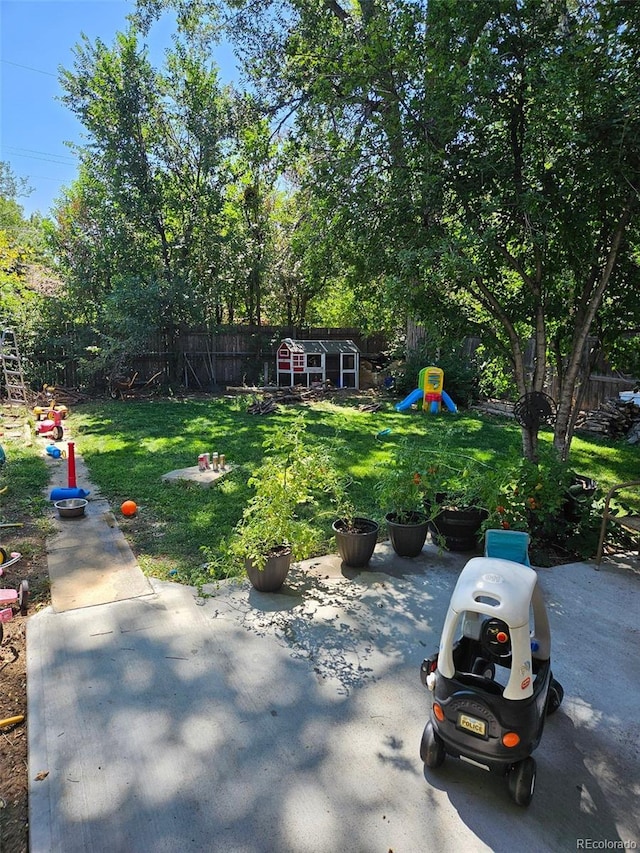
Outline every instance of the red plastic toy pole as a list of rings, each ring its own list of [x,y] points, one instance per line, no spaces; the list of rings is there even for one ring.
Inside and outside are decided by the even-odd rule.
[[[68,488],[76,488],[76,480],[75,457],[74,442],[68,442]]]

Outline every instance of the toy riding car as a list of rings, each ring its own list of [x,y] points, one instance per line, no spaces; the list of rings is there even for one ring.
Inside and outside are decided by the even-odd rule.
[[[3,623],[10,621],[13,617],[13,611],[14,607],[18,607],[22,615],[26,615],[27,611],[29,592],[28,582],[26,579],[21,581],[17,589],[9,589],[0,587],[0,644],[4,636]],[[22,555],[17,552],[8,553],[5,549],[0,547],[0,577],[4,574],[4,570],[20,560]]]
[[[547,614],[535,571],[523,564],[493,557],[475,557],[463,569],[453,592],[443,629],[439,652],[422,662],[421,679],[432,695],[431,713],[422,736],[420,754],[425,765],[433,769],[441,764],[448,753],[485,769],[506,776],[510,795],[518,805],[528,806],[533,796],[537,765],[531,754],[540,742],[546,716],[558,709],[563,697],[563,688],[552,676],[550,661],[550,634]]]

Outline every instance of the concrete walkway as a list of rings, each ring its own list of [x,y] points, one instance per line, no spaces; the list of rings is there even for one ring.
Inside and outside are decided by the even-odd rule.
[[[78,518],[60,518],[52,506],[52,518],[57,531],[47,544],[48,569],[51,586],[51,602],[53,610],[57,612],[127,599],[152,593],[151,585],[140,569],[109,504],[89,480],[88,472],[81,456],[74,453],[77,486],[89,492],[85,514]],[[50,484],[47,490],[47,498],[55,488],[69,488],[69,467],[67,458],[54,459],[47,455],[50,472]],[[68,447],[67,442],[59,444],[61,449]]]
[[[233,853],[472,853],[476,851],[561,851],[640,844],[640,655],[638,628],[640,577],[630,567],[577,564],[538,571],[551,615],[554,673],[566,689],[564,705],[548,722],[538,751],[537,791],[528,810],[510,801],[504,780],[451,758],[437,771],[425,771],[419,757],[419,741],[427,716],[427,695],[418,678],[421,659],[437,645],[449,597],[465,558],[426,546],[420,558],[401,561],[384,543],[377,548],[369,572],[343,569],[337,556],[307,562],[294,570],[281,594],[256,593],[248,584],[224,583],[204,600],[179,584],[152,581],[149,595],[56,613],[51,607],[32,616],[28,628],[29,792],[31,853],[174,853],[185,850]]]

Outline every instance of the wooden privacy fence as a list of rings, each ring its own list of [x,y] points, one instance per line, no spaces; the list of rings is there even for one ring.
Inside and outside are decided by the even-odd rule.
[[[212,328],[182,329],[176,339],[174,349],[170,347],[168,336],[158,335],[149,339],[144,353],[130,357],[120,376],[111,379],[128,380],[135,376],[137,381],[142,383],[159,374],[158,384],[168,385],[173,373],[173,383],[192,390],[213,391],[230,386],[275,384],[275,357],[280,340],[288,337],[301,340],[353,340],[360,350],[362,360],[376,364],[388,345],[383,335],[363,336],[357,328],[305,328],[271,326],[241,327],[220,326]],[[582,406],[586,410],[597,410],[605,400],[618,399],[618,393],[634,388],[634,378],[611,370],[602,357],[592,369]],[[109,387],[109,377],[97,375],[89,382],[86,377],[81,381],[75,362],[62,352],[38,364],[38,373],[43,382],[74,388],[84,386],[90,390],[103,391]],[[558,394],[557,379],[550,373],[545,391],[556,400]],[[471,358],[480,343],[479,339],[469,337],[465,351]],[[533,347],[528,347],[525,357],[529,366],[533,367]]]
[[[595,363],[591,368],[581,404],[581,410],[596,411],[605,401],[618,398],[619,392],[628,391],[638,386],[640,380],[622,372],[612,370],[603,355],[599,355]],[[545,392],[557,402],[559,394],[559,382],[554,370],[549,369],[545,383]],[[525,367],[532,375],[535,365],[535,346],[532,339],[524,352]],[[477,337],[470,337],[465,340],[465,354],[472,359],[481,343],[481,339]],[[583,367],[585,371],[589,370],[588,353],[590,348],[596,342],[590,339],[585,350]]]
[[[184,387],[206,390],[211,388],[244,385],[268,385],[276,383],[276,352],[281,341],[288,337],[300,340],[353,340],[365,359],[379,357],[386,345],[385,339],[381,336],[364,337],[356,328],[311,328],[271,327],[262,326],[227,330],[223,327],[213,333],[206,330],[191,330],[180,337],[182,364],[181,380]]]
[[[46,382],[72,387],[91,385],[99,391],[115,381],[131,379],[135,375],[138,381],[144,381],[157,374],[161,374],[163,384],[170,384],[170,377],[182,387],[193,390],[212,391],[230,386],[275,384],[276,353],[281,340],[287,337],[302,340],[322,339],[327,340],[352,339],[361,351],[362,358],[376,361],[387,345],[383,335],[365,336],[356,328],[306,328],[266,326],[246,327],[220,327],[212,329],[185,329],[180,331],[171,349],[166,336],[158,335],[149,339],[144,353],[130,356],[118,377],[95,376],[92,382],[81,382],[76,365],[71,359],[60,356],[40,366],[40,372],[46,375]]]

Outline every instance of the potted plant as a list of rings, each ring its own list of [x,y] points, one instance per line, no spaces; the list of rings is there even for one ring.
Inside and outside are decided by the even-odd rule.
[[[428,519],[424,504],[423,480],[420,471],[422,459],[409,442],[405,441],[399,445],[397,452],[389,462],[385,463],[377,484],[378,499],[382,510],[386,511],[385,518],[392,547],[399,556],[410,558],[418,556],[422,550],[428,533]]]
[[[329,463],[328,456],[321,447],[311,447],[305,436],[306,425],[303,416],[299,416],[293,423],[279,430],[265,442],[265,455],[262,463],[249,479],[248,484],[254,491],[235,529],[229,546],[233,558],[241,560],[253,586],[260,591],[277,591],[284,583],[292,561],[304,559],[310,556],[319,543],[320,536],[313,522],[311,510],[319,493],[324,490]]]
[[[451,551],[471,551],[478,547],[482,526],[489,514],[489,508],[494,506],[502,474],[497,468],[473,455],[459,450],[462,442],[454,438],[454,427],[429,437],[430,446],[422,451],[422,466],[418,472],[425,508],[429,517],[429,530],[434,541]]]
[[[432,467],[436,476],[442,478],[442,483],[430,498],[427,491],[425,505],[430,512],[429,530],[434,541],[453,551],[470,551],[477,548],[482,525],[489,513],[483,503],[481,484],[470,473],[476,462],[466,463],[461,469],[453,468],[444,463]]]
[[[378,537],[379,525],[377,521],[357,515],[348,491],[351,483],[350,479],[338,475],[334,473],[333,477],[327,488],[331,495],[334,507],[337,513],[337,517],[332,526],[338,550],[344,564],[352,568],[366,568],[374,552]]]

